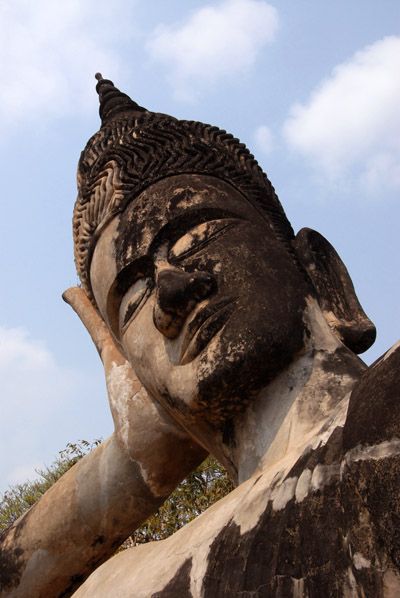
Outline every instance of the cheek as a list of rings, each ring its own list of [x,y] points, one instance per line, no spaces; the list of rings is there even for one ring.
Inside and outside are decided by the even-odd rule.
[[[147,387],[154,384],[159,385],[164,372],[167,366],[165,348],[163,341],[162,336],[153,324],[153,317],[154,297],[152,296],[147,300],[145,304],[126,330],[121,342],[127,357],[140,381]]]
[[[162,334],[157,330],[153,323],[154,296],[151,296],[126,331],[122,339],[122,344],[124,352],[140,381],[151,395],[162,402],[166,400],[169,404],[173,404],[179,410],[191,406],[197,395],[197,360],[184,366],[175,367],[173,362],[174,342],[164,338]]]

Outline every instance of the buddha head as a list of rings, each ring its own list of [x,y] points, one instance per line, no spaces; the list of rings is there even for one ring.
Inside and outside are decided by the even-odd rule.
[[[206,419],[217,424],[231,419],[246,407],[256,393],[274,379],[302,351],[310,334],[304,316],[307,296],[316,298],[334,334],[356,353],[365,350],[374,341],[374,328],[362,311],[345,268],[335,251],[322,236],[305,228],[296,237],[270,182],[246,147],[223,130],[198,122],[178,120],[169,116],[147,111],[99,76],[97,87],[100,99],[101,128],[89,141],[81,155],[78,170],[78,196],[74,213],[75,262],[82,284],[148,392],[185,417]]]

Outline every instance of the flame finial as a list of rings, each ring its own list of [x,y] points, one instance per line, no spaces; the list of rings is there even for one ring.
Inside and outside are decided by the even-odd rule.
[[[136,103],[127,95],[114,86],[113,82],[102,77],[101,73],[96,73],[95,78],[97,79],[96,90],[99,96],[99,101],[100,103],[99,110],[102,126],[115,119],[121,117],[146,112],[148,111]]]

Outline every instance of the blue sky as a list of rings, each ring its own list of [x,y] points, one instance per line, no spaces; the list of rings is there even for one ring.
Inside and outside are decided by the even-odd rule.
[[[296,231],[306,225],[319,231],[331,241],[348,266],[361,302],[378,327],[378,340],[364,358],[369,364],[400,337],[398,257],[400,162],[400,9],[399,0],[303,1],[224,0],[216,1],[71,0],[64,2],[49,0],[4,0],[0,5],[0,147],[2,178],[0,329],[1,416],[0,421],[0,490],[34,475],[35,468],[50,462],[68,441],[106,437],[112,430],[100,362],[81,324],[61,299],[62,290],[77,283],[72,254],[71,215],[76,192],[75,174],[78,157],[89,136],[99,128],[94,73],[99,71],[146,108],[227,128],[248,145],[270,177]]]

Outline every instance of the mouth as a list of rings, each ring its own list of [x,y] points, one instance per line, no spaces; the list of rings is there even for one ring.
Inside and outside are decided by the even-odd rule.
[[[182,346],[181,351],[180,365],[185,365],[197,357],[205,348],[214,336],[223,328],[233,311],[235,306],[235,299],[229,298],[220,301],[214,304],[209,304],[203,309],[189,322]]]

